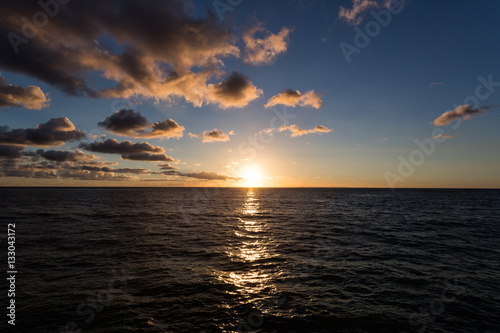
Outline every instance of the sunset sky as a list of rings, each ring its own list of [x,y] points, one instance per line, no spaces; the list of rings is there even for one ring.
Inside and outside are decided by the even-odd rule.
[[[500,187],[500,34],[500,1],[425,1],[355,0],[329,1],[300,0],[280,1],[221,0],[193,1],[86,1],[68,0],[16,1],[1,1],[0,12],[0,186],[232,186],[351,187]]]

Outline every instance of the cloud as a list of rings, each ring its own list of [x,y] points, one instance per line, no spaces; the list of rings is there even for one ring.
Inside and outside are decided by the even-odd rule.
[[[102,172],[96,172],[84,170],[78,170],[74,171],[64,171],[58,174],[58,177],[65,178],[71,178],[81,180],[89,180],[110,181],[131,181],[138,180],[138,177],[122,175],[115,175],[114,173]]]
[[[128,141],[119,142],[114,139],[108,139],[104,141],[97,141],[90,143],[82,143],[78,146],[88,151],[110,154],[121,154],[121,158],[124,160],[145,161],[154,161],[177,162],[179,161],[165,154],[164,153],[164,149],[158,146],[154,146],[146,142],[134,143]]]
[[[177,167],[173,166],[168,163],[163,163],[165,164],[158,164],[159,167],[160,165],[160,169],[163,170],[169,170],[180,169]]]
[[[36,128],[22,129],[16,129],[9,131],[7,127],[0,127],[0,144],[4,144],[24,146],[28,145],[45,147],[54,146],[60,146],[69,141],[76,141],[85,138],[86,136],[84,132],[80,130],[76,130],[74,125],[69,119],[64,117],[65,118],[52,118],[46,123],[39,124]]]
[[[223,130],[219,130],[216,128],[210,131],[205,131],[199,134],[197,134],[189,133],[189,136],[193,138],[203,138],[202,142],[206,143],[215,142],[225,142],[230,140],[229,135],[234,135],[234,131],[231,131],[227,134],[224,133]]]
[[[433,121],[434,126],[441,126],[446,125],[450,123],[454,120],[463,117],[464,120],[468,120],[474,116],[485,112],[489,109],[495,108],[497,106],[490,106],[479,108],[474,108],[469,105],[461,105],[454,110],[446,112],[437,118]]]
[[[23,146],[0,145],[0,158],[12,159],[16,159],[21,157],[23,156],[22,152],[25,147]]]
[[[274,34],[267,30],[262,22],[258,22],[254,25],[246,28],[243,34],[243,39],[245,46],[245,54],[244,61],[246,64],[257,65],[264,65],[272,64],[280,54],[286,52],[288,46],[289,34],[293,31],[283,26],[278,34]],[[263,33],[265,37],[263,38],[258,38],[254,36],[258,33]]]
[[[28,109],[41,109],[49,106],[50,101],[39,87],[35,86],[31,86],[23,87],[19,85],[13,85],[8,83],[8,80],[0,75],[0,109],[6,107],[21,107],[23,106]]]
[[[176,160],[171,157],[164,154],[142,153],[131,153],[129,154],[122,154],[121,157],[124,160],[145,161],[160,161],[171,162],[175,162],[178,160]]]
[[[42,179],[62,179],[66,178],[70,179],[87,180],[97,180],[124,181],[137,180],[137,177],[133,177],[124,175],[114,175],[122,170],[125,173],[140,173],[140,169],[133,169],[123,170],[118,169],[106,170],[104,168],[100,170],[96,169],[92,170],[91,166],[88,171],[86,165],[76,165],[71,163],[53,164],[42,162],[43,163],[21,164],[0,164],[0,177],[18,177]]]
[[[40,149],[35,152],[35,156],[39,156],[45,159],[50,161],[61,162],[76,162],[92,160],[97,158],[97,155],[87,154],[79,150],[74,151],[76,152],[51,150],[45,151]],[[32,156],[31,154],[27,156]]]
[[[454,138],[459,137],[456,135],[449,135],[442,134],[438,135],[432,138],[435,139],[442,139],[447,138],[445,139]]]
[[[291,132],[291,137],[295,137],[304,135],[312,133],[325,133],[330,132],[333,130],[321,125],[316,126],[312,129],[308,129],[308,130],[300,128],[296,125],[292,124],[293,125],[288,125],[282,126],[279,130],[281,131],[279,132],[285,131],[287,130]]]
[[[143,116],[138,112],[128,109],[121,109],[97,124],[99,126],[107,130],[111,133],[117,135],[127,136],[135,138],[179,138],[183,136],[183,132],[185,128],[179,125],[173,120],[169,118],[159,122],[151,123]],[[150,131],[146,131],[146,129],[150,129]]]
[[[433,87],[439,85],[443,85],[446,83],[442,82],[432,82],[428,85],[431,87]]]
[[[239,177],[235,177],[226,175],[218,174],[214,172],[208,172],[204,171],[198,172],[186,173],[175,171],[165,171],[164,174],[167,175],[172,175],[185,177],[198,179],[209,180],[241,180],[241,178]]]
[[[317,109],[321,108],[322,102],[321,95],[312,90],[302,95],[298,90],[287,89],[274,96],[269,99],[265,106],[267,108],[280,104],[292,107],[298,106],[308,106],[313,107]]]
[[[352,0],[352,9],[344,8],[346,7],[341,6],[339,12],[339,18],[343,19],[347,22],[353,25],[360,25],[364,18],[364,14],[371,9],[384,7],[385,8],[393,8],[399,3],[400,3],[400,6],[403,6],[403,2],[399,2],[394,2],[394,0]]]
[[[150,153],[163,153],[164,149],[158,146],[153,146],[147,142],[133,143],[130,141],[126,141],[120,142],[115,139],[108,139],[104,141],[97,141],[90,143],[82,143],[78,146],[88,151],[101,153],[112,154],[129,154],[149,152]]]
[[[102,172],[118,173],[133,174],[147,175],[150,174],[150,173],[149,169],[141,168],[118,168],[116,169],[111,167],[105,166],[102,167],[90,165],[81,165],[77,167],[77,169],[89,171]]]
[[[110,133],[118,135],[132,136],[135,135],[135,131],[142,130],[150,126],[149,122],[146,117],[142,116],[139,112],[135,112],[130,109],[121,109],[110,116],[106,118],[97,125],[109,131]]]
[[[210,84],[208,87],[208,95],[212,102],[217,103],[221,108],[225,109],[229,107],[235,107],[240,108],[246,106],[251,101],[259,97],[263,94],[262,90],[253,85],[249,78],[234,70],[231,75],[221,82],[217,84]]]
[[[240,107],[259,96],[260,90],[250,84],[245,84],[238,94],[225,94],[225,81],[208,85],[209,81],[222,75],[223,59],[230,57],[240,57],[234,34],[228,29],[218,25],[214,14],[210,12],[204,17],[191,18],[184,1],[127,1],[111,0],[107,1],[89,0],[84,2],[72,1],[64,5],[58,5],[59,11],[42,27],[32,26],[37,31],[27,38],[23,34],[24,18],[30,18],[41,9],[37,1],[3,1],[0,6],[0,35],[5,36],[0,41],[0,67],[10,71],[24,74],[50,84],[69,94],[94,97],[125,98],[136,96],[157,100],[172,101],[180,97],[196,106],[212,103],[224,108],[232,106]],[[259,54],[264,50],[272,55],[283,52],[283,47],[277,42],[288,34],[286,29],[276,35],[270,34],[255,46],[252,54]],[[96,84],[92,74],[101,74],[106,81],[106,85]]]

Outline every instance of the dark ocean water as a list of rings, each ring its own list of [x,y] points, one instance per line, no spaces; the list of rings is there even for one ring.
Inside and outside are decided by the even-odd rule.
[[[373,189],[203,189],[181,188],[79,189],[61,188],[7,189],[0,189],[2,258],[7,258],[6,223],[16,223],[16,327],[7,326],[6,269],[2,269],[2,332],[500,332],[500,190],[399,190],[395,192]]]

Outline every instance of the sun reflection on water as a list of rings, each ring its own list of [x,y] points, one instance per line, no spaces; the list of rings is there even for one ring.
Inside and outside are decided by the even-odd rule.
[[[240,216],[237,220],[234,230],[235,239],[236,239],[235,245],[227,248],[226,252],[232,262],[246,265],[242,268],[228,272],[219,272],[219,278],[225,282],[235,286],[237,293],[243,296],[241,301],[244,303],[250,303],[262,298],[262,294],[264,290],[269,291],[277,289],[272,281],[279,273],[274,270],[269,268],[268,260],[274,256],[272,249],[274,242],[265,219],[259,216],[260,210],[260,205],[258,195],[254,189],[249,189],[240,210],[236,212]]]

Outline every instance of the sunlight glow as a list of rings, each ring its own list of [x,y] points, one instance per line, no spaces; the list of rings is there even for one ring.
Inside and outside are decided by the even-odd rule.
[[[250,187],[255,187],[262,186],[263,180],[264,177],[262,175],[259,167],[254,165],[250,166],[244,170],[243,176],[244,180],[244,185]]]

